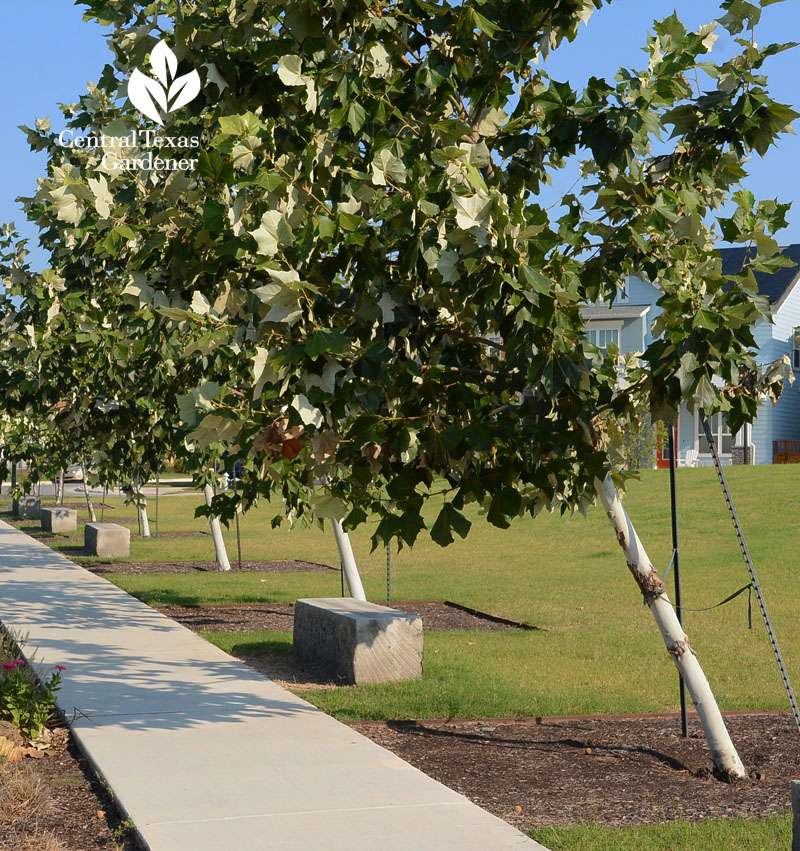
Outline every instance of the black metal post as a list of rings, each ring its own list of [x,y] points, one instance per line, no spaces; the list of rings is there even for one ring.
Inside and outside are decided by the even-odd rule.
[[[242,571],[242,560],[241,539],[240,530],[239,515],[238,506],[235,515],[236,530],[237,544],[238,566],[239,570]]]
[[[676,611],[679,622],[682,626],[682,602],[679,557],[679,542],[677,512],[676,477],[675,471],[676,467],[676,443],[674,431],[677,427],[677,420],[674,425],[668,424],[668,437],[671,507],[674,582],[675,586],[675,599]],[[686,690],[683,678],[679,674],[679,684],[682,737],[688,737],[688,722],[686,704]]]
[[[17,462],[13,461],[11,468],[11,489],[15,488],[17,483]],[[18,500],[14,497],[12,497],[12,516],[17,517],[19,512],[19,505]]]

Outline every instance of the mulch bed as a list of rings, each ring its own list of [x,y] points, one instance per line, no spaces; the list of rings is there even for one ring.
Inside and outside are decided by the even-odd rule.
[[[690,715],[689,738],[680,736],[680,720],[675,716],[465,720],[355,723],[350,726],[523,831],[543,825],[591,822],[614,826],[657,823],[664,820],[751,817],[783,812],[789,807],[790,780],[800,777],[800,735],[792,717],[781,713],[732,714],[726,718],[733,740],[750,775],[746,781],[732,785],[716,780],[700,720]],[[293,605],[272,603],[263,605],[198,607],[163,607],[159,610],[197,631],[291,630]],[[297,662],[285,652],[251,654],[245,646],[233,654],[282,685],[298,691],[338,687],[334,681]],[[393,603],[399,609],[422,616],[425,629],[511,629],[441,602]]]
[[[187,607],[183,606],[169,606],[157,607],[162,613],[196,631],[204,630],[226,632],[269,630],[291,631],[293,623],[294,603],[270,603],[266,604]],[[450,603],[435,601],[393,602],[393,607],[410,614],[418,615],[423,619],[423,630],[434,631],[472,630],[495,631],[515,628],[509,624],[496,621],[490,617],[466,611]],[[129,565],[136,568],[142,565]],[[101,566],[93,565],[90,569]]]
[[[32,773],[43,784],[49,804],[28,809],[28,817],[0,817],[0,850],[13,851],[47,847],[42,839],[38,845],[35,837],[52,834],[70,851],[135,851],[139,847],[131,831],[124,825],[111,796],[101,783],[64,728],[52,730],[52,744],[40,759],[25,758],[17,762],[0,764],[0,794],[4,785],[12,783],[14,772]]]
[[[663,820],[750,817],[781,813],[790,808],[790,780],[800,777],[800,735],[792,717],[782,714],[734,714],[725,718],[735,744],[751,778],[733,785],[716,780],[699,719],[690,717],[689,738],[681,738],[679,718],[610,716],[598,718],[459,721],[359,722],[349,726],[523,831],[545,825],[593,822],[611,826],[658,823]]]

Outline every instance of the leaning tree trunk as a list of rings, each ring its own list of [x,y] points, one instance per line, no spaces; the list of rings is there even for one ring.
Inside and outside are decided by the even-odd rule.
[[[146,538],[151,536],[147,509],[146,499],[142,496],[140,498],[141,501],[137,503],[137,509],[142,537]]]
[[[88,473],[85,459],[81,458],[81,467],[85,494],[90,521],[91,522],[97,522],[96,516],[89,492]]]
[[[219,519],[218,517],[212,516],[209,519],[210,528],[215,550],[216,560],[218,570],[222,572],[231,570],[231,566],[228,557]],[[206,484],[204,490],[206,503],[209,508],[212,504],[213,492],[211,484]]]
[[[340,556],[341,565],[351,597],[359,600],[366,601],[366,597],[357,567],[348,533],[344,531],[338,520],[332,519],[333,530]]]
[[[595,486],[627,560],[628,566],[637,582],[662,634],[665,644],[686,684],[701,721],[718,772],[725,780],[732,781],[746,778],[746,772],[731,740],[708,682],[686,635],[664,590],[663,583],[649,559],[621,502],[611,478],[608,474],[604,480],[595,479]]]

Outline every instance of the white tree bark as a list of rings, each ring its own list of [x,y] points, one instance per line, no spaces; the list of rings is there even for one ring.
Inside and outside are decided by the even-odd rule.
[[[720,775],[730,781],[746,778],[746,772],[731,740],[709,684],[686,635],[664,590],[662,581],[655,570],[621,502],[610,475],[603,480],[595,479],[596,488],[619,543],[625,554],[628,566],[641,590],[660,630],[666,646],[686,684],[701,721],[714,762]]]
[[[63,506],[64,496],[64,480],[65,470],[62,468],[60,468],[57,484],[57,506]]]
[[[151,536],[147,509],[147,501],[143,493],[141,476],[137,473],[131,480],[129,493],[131,498],[134,502],[137,509],[138,521],[140,532],[143,537],[148,538]]]
[[[355,599],[366,601],[366,597],[357,567],[348,533],[344,531],[338,520],[332,519],[331,521],[347,586],[351,596]]]
[[[137,507],[142,536],[146,538],[151,536],[146,502],[142,497],[142,502]]]
[[[223,537],[219,518],[213,516],[209,518],[210,529],[215,550],[216,559],[218,570],[222,572],[231,570],[231,566],[228,557],[225,544]],[[212,503],[213,493],[213,489],[211,485],[207,484],[204,489],[206,504],[210,507]]]
[[[90,522],[97,522],[97,520],[92,501],[89,493],[88,472],[85,459],[81,459],[81,466],[83,478],[83,482],[88,513],[90,518]]]

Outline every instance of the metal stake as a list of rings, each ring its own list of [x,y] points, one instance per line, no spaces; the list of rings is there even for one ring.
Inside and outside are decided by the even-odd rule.
[[[745,538],[742,531],[725,475],[719,460],[711,430],[703,408],[699,408],[699,414],[706,438],[734,527],[737,538],[750,578],[773,651],[798,729],[800,731],[800,711],[778,643],[770,617],[767,610],[762,590],[758,580]]]
[[[676,444],[674,430],[677,426],[677,421],[675,425],[668,424],[668,440],[670,483],[672,535],[676,613],[679,622],[682,626],[682,601],[679,556],[679,545],[676,484]],[[688,737],[688,725],[685,682],[679,673],[679,685],[682,737]]]
[[[386,550],[386,564],[387,586],[387,607],[391,607],[391,543],[387,541]]]
[[[237,505],[235,516],[236,527],[237,545],[238,563],[238,567],[241,572],[242,569],[242,561],[241,540],[240,533],[239,510]]]

